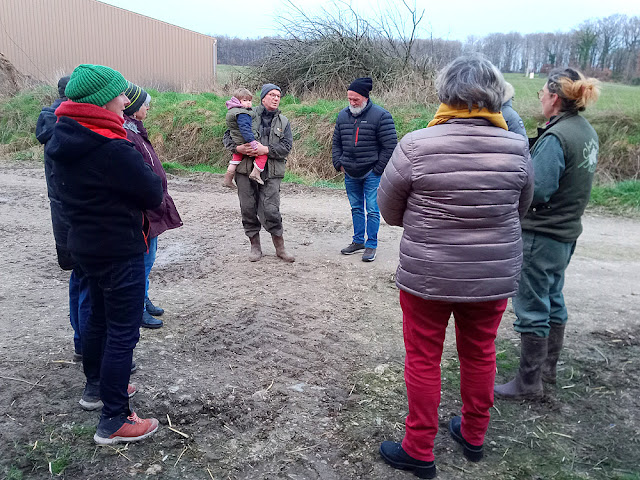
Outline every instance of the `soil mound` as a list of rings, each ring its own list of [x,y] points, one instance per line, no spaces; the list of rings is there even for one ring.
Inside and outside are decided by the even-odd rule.
[[[26,77],[18,71],[10,61],[0,52],[0,96],[10,96],[14,95],[25,86]]]

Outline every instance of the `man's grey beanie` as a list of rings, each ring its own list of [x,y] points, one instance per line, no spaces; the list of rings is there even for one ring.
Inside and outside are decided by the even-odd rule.
[[[268,83],[269,84],[265,84],[262,86],[260,99],[263,100],[264,98],[270,91],[275,90],[281,91],[280,87],[274,84]]]

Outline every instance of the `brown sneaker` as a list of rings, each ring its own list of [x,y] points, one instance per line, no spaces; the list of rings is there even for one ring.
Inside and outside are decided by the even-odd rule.
[[[116,419],[108,419],[104,421],[101,420],[100,424],[94,437],[94,441],[100,445],[110,445],[122,442],[133,442],[141,440],[155,433],[158,429],[159,424],[158,420],[154,418],[142,419],[137,416],[134,411],[129,415],[113,433],[109,433],[110,428]]]

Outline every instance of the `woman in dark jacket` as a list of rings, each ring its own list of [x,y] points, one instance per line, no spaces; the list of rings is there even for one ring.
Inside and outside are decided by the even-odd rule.
[[[144,291],[144,270],[143,253],[147,248],[145,238],[149,231],[142,210],[158,207],[162,199],[162,180],[145,165],[140,155],[125,136],[123,112],[129,101],[124,94],[127,83],[120,73],[108,67],[96,65],[79,65],[74,71],[65,90],[68,101],[62,103],[55,112],[58,119],[51,138],[45,146],[45,161],[50,162],[58,181],[58,194],[69,224],[67,247],[88,278],[92,307],[92,313],[82,334],[83,367],[87,382],[80,403],[87,410],[103,408],[94,441],[99,444],[137,441],[154,434],[158,427],[157,419],[141,419],[130,409],[129,400],[136,390],[128,384],[134,348],[138,341]]]
[[[151,98],[149,94],[137,85],[131,83],[125,92],[131,103],[124,111],[125,115],[124,127],[127,132],[127,137],[134,145],[136,149],[142,156],[144,160],[162,180],[163,194],[163,200],[159,207],[144,212],[150,223],[148,243],[148,251],[144,254],[145,274],[146,281],[145,288],[144,310],[142,320],[142,327],[151,328],[159,328],[163,326],[162,320],[153,317],[163,315],[164,310],[154,305],[149,298],[148,294],[149,284],[149,274],[155,261],[158,241],[156,237],[167,230],[182,226],[182,221],[172,198],[168,193],[166,174],[161,163],[148,138],[147,131],[143,125],[144,120],[150,107]]]
[[[568,317],[563,295],[564,275],[576,246],[577,239],[582,232],[581,217],[589,200],[593,178],[596,169],[599,146],[597,132],[579,113],[598,98],[599,92],[596,80],[587,78],[571,68],[553,70],[539,95],[543,114],[549,120],[544,128],[539,129],[539,136],[533,140],[532,157],[535,173],[535,188],[531,207],[522,223],[524,247],[524,263],[518,291],[512,303],[516,316],[515,329],[521,336],[521,348],[520,367],[515,379],[503,385],[496,385],[495,392],[499,397],[511,399],[534,398],[543,395],[543,382],[556,383],[556,366],[563,344],[565,327]]]
[[[446,328],[452,312],[454,316],[461,377],[462,414],[450,420],[449,430],[454,440],[463,445],[463,453],[471,461],[482,459],[484,437],[489,423],[496,363],[494,340],[509,297],[515,294],[522,261],[520,222],[531,201],[533,177],[527,141],[524,137],[509,131],[500,111],[505,87],[501,73],[483,56],[457,58],[441,72],[436,83],[441,104],[429,127],[406,135],[397,146],[383,174],[378,193],[380,211],[388,224],[404,227],[396,280],[400,293],[406,354],[405,375],[409,407],[404,440],[400,443],[385,440],[379,449],[384,460],[395,468],[411,470],[422,479],[436,476],[433,447],[437,431],[441,384],[440,365]]]

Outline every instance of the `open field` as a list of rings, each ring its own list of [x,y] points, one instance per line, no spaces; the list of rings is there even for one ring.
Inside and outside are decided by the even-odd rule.
[[[402,371],[404,357],[401,316],[394,279],[401,229],[382,224],[378,259],[371,265],[338,253],[351,237],[350,209],[344,191],[283,184],[282,210],[288,247],[298,260],[292,265],[278,260],[263,231],[264,258],[258,263],[247,262],[248,242],[242,232],[237,196],[221,186],[221,176],[203,172],[169,176],[169,188],[186,225],[162,235],[151,282],[151,298],[166,309],[163,329],[144,332],[134,355],[140,368],[131,380],[140,390],[131,403],[141,415],[156,415],[161,429],[147,441],[117,448],[95,448],[92,439],[98,415],[82,411],[77,403],[84,384],[80,365],[71,363],[73,349],[67,302],[68,273],[58,270],[41,162],[0,160],[0,271],[0,308],[5,319],[0,324],[0,479],[121,479],[125,478],[257,480],[408,480],[416,477],[388,468],[376,453],[382,439],[401,439],[407,407]],[[640,480],[640,329],[637,312],[640,278],[640,222],[631,219],[586,215],[584,231],[568,272],[565,291],[570,314],[566,347],[561,359],[558,385],[548,389],[542,402],[497,402],[486,441],[487,458],[479,464],[467,463],[445,429],[449,418],[460,411],[459,376],[451,325],[443,358],[443,392],[435,454],[440,480],[568,480],[589,479]],[[508,380],[517,365],[518,340],[512,329],[513,313],[508,309],[498,335],[498,381]],[[168,418],[188,439],[168,428]]]

